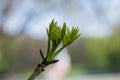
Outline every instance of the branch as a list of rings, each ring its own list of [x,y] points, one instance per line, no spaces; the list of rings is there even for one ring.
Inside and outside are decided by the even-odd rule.
[[[38,65],[32,74],[28,79],[29,80],[33,80],[40,74],[41,74],[42,71],[43,73],[45,66],[46,68],[47,64],[38,64]]]
[[[32,74],[28,79],[29,80],[33,80],[40,74],[42,73],[40,72],[43,72],[45,67],[48,65],[45,59],[41,49],[40,50],[40,55],[42,58],[42,63],[41,64],[37,64],[39,65],[37,66]]]
[[[69,45],[77,39],[80,35],[78,32],[79,32],[79,29],[74,27],[73,27],[71,31],[70,32],[69,27],[67,33],[66,32],[66,25],[64,22],[62,29],[60,28],[61,27],[56,24],[58,23],[53,21],[55,20],[53,19],[50,24],[48,29],[45,30],[47,30],[48,38],[48,44],[47,53],[44,57],[44,53],[43,55],[41,48],[40,51],[40,55],[42,58],[42,63],[37,66],[32,74],[28,79],[29,80],[33,80],[40,74],[41,74],[42,71],[43,73],[45,66],[46,68],[49,64],[53,64],[59,61],[60,60],[56,60],[54,59],[56,55],[57,56],[58,55],[60,51],[62,51],[65,47]],[[63,43],[63,47],[61,47],[61,48],[57,50],[57,48],[62,41]],[[51,42],[52,41],[54,42]]]

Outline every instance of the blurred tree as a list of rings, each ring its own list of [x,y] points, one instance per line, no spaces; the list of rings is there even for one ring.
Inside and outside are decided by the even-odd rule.
[[[119,50],[120,46],[120,34],[119,36],[120,32],[120,27],[112,27],[114,28],[113,30],[113,34],[111,36],[100,38],[87,38],[85,39],[86,49],[87,53],[91,60],[93,70],[101,71],[105,72],[104,71],[116,72],[120,72],[120,63],[119,65],[120,57],[120,48]]]
[[[109,64],[109,68],[111,72],[120,72],[120,25],[116,25],[118,26],[114,26],[113,29],[113,34],[112,35],[107,42],[108,46],[107,45],[108,48],[109,57],[108,55]]]

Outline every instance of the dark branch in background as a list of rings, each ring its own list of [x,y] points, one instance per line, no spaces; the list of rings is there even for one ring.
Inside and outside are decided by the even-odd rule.
[[[49,25],[49,28],[46,29],[48,37],[48,44],[47,53],[45,56],[40,48],[40,55],[42,59],[42,60],[41,64],[38,64],[31,76],[27,79],[30,80],[34,80],[40,73],[41,75],[41,71],[42,73],[46,67],[51,64],[58,62],[60,60],[56,60],[54,59],[60,52],[61,51],[66,47],[75,41],[80,35],[78,32],[79,32],[79,29],[74,27],[70,30],[68,27],[66,30],[66,23],[63,24],[62,28],[59,26],[58,26],[57,22],[54,21],[54,18]],[[62,47],[60,48],[57,47],[61,44],[59,43],[63,43]]]

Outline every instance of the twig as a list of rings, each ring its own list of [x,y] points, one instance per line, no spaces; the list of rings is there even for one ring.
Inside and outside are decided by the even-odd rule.
[[[48,65],[43,63],[42,64],[38,64],[38,65],[32,74],[28,79],[29,80],[33,80],[40,74],[42,73],[40,72],[43,72],[45,67]]]
[[[29,80],[33,80],[40,74],[42,73],[40,72],[43,72],[45,68],[46,67],[50,64],[52,64],[58,62],[60,60],[56,60],[50,61],[51,62],[46,61],[46,57],[45,59],[41,49],[40,50],[40,55],[42,58],[42,63],[37,65],[37,66],[32,74],[28,79]]]
[[[42,58],[42,63],[41,64],[37,64],[39,65],[37,66],[32,74],[28,79],[29,80],[33,80],[40,74],[42,73],[40,72],[43,72],[45,67],[49,65],[48,64],[46,61],[46,59],[45,59],[41,49],[40,50],[40,55]]]
[[[49,64],[53,64],[59,61],[60,60],[56,60],[54,59],[56,55],[57,56],[59,52],[63,50],[65,47],[69,45],[77,39],[80,35],[78,32],[79,32],[79,29],[74,27],[73,27],[70,32],[69,28],[68,28],[66,33],[66,23],[63,24],[62,28],[56,24],[58,23],[53,20],[55,19],[53,19],[50,24],[49,26],[50,27],[45,30],[47,30],[48,38],[48,44],[47,53],[45,56],[40,48],[40,55],[42,59],[42,63],[40,64],[38,64],[38,65],[32,74],[28,79],[29,80],[33,80],[40,74],[42,73],[40,72],[43,72],[45,67],[49,65]],[[63,43],[63,47],[59,49],[57,49],[61,42]]]

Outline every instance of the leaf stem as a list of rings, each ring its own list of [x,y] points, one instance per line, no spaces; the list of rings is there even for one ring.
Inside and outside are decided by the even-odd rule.
[[[53,54],[52,57],[53,58],[61,51],[67,46],[64,46],[62,47]]]

